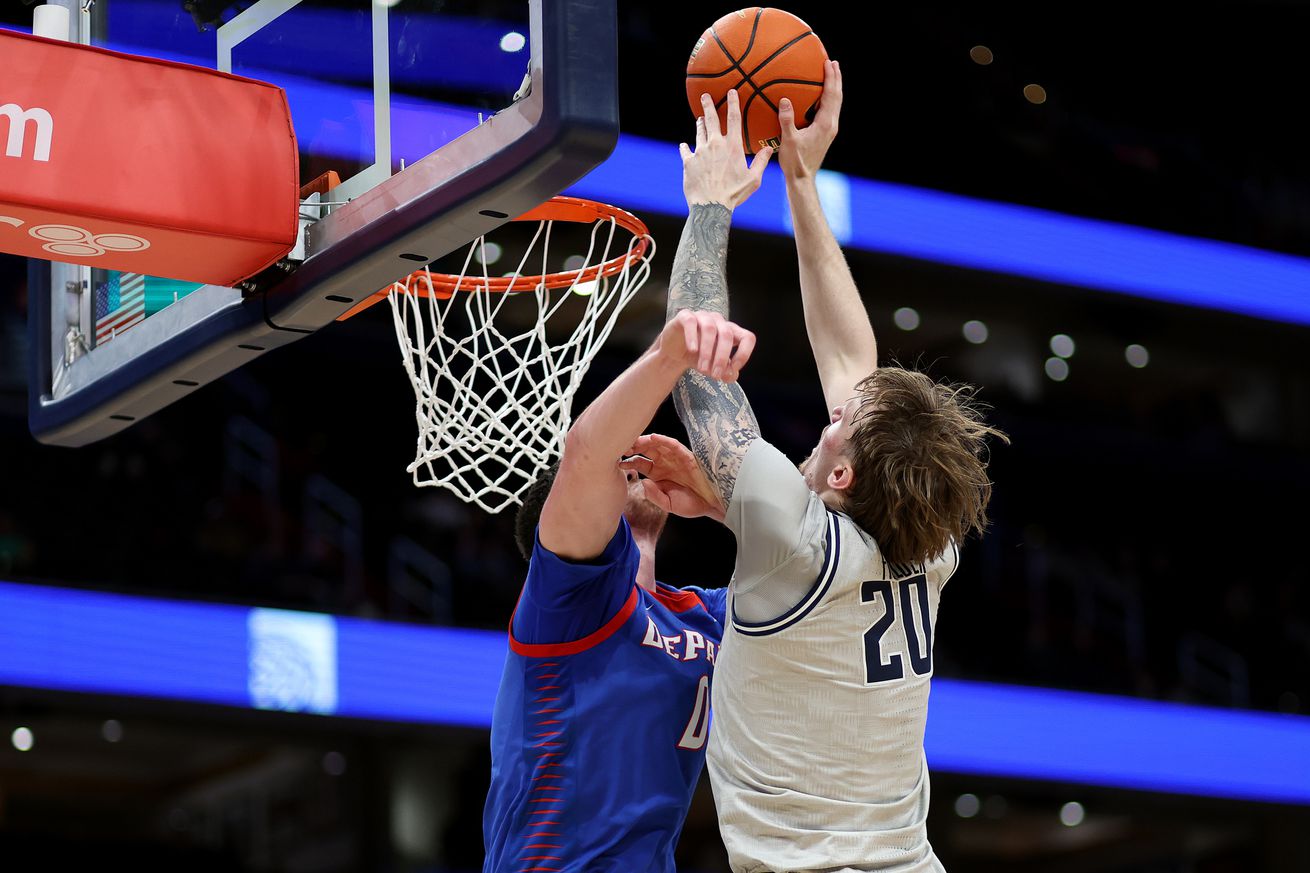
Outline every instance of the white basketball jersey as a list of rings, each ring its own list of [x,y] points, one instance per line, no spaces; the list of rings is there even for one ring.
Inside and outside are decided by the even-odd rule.
[[[875,543],[846,516],[828,510],[776,448],[757,440],[744,461],[729,510],[728,523],[738,535],[739,560],[713,684],[713,720],[707,760],[723,835],[734,873],[801,871],[941,871],[925,832],[930,788],[923,745],[932,666],[932,642],[940,592],[959,561],[955,547],[926,565],[895,565],[884,561]],[[771,586],[806,592],[770,621],[742,621],[736,601],[765,592]]]

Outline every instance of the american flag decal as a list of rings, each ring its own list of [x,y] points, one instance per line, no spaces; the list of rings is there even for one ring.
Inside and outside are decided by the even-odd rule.
[[[96,309],[96,345],[112,340],[118,334],[134,326],[146,318],[145,293],[145,276],[139,274],[111,272],[108,281],[96,287],[95,303]]]

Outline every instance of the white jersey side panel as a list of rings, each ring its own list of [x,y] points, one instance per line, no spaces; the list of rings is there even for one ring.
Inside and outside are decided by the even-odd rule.
[[[713,685],[713,725],[707,759],[724,839],[734,872],[763,871],[940,871],[926,834],[929,786],[923,743],[932,666],[932,637],[941,589],[958,563],[955,548],[925,566],[896,566],[885,563],[873,542],[844,515],[830,511],[811,493],[800,512],[794,560],[782,563],[782,574],[809,573],[810,587],[793,607],[769,622],[747,622],[733,616],[732,603]],[[744,466],[737,486],[743,500],[782,474],[773,458]],[[782,579],[741,579],[742,561],[732,587],[749,591]],[[749,525],[748,508],[737,520]]]

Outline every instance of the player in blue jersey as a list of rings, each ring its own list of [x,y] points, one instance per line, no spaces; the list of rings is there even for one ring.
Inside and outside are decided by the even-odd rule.
[[[620,463],[687,368],[732,382],[750,355],[754,337],[724,319],[708,320],[687,315],[669,322],[653,346],[594,401],[571,428],[557,472],[528,493],[518,526],[530,549],[529,573],[510,625],[510,647],[493,714],[491,784],[484,813],[485,873],[552,871],[674,872],[673,851],[702,767],[709,726],[709,684],[724,621],[726,590],[680,589],[655,581],[654,546],[668,514],[721,516],[717,498],[687,450],[673,440],[644,439],[643,446],[689,473],[661,483],[641,479]],[[722,192],[745,199],[753,188]]]

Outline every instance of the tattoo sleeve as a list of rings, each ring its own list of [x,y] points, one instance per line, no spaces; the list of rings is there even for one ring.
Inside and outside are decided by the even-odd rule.
[[[674,390],[675,408],[687,431],[691,449],[726,506],[731,497],[744,455],[759,434],[758,423],[740,384],[724,384],[690,369],[682,376]],[[729,312],[726,276],[726,260],[731,211],[719,204],[693,204],[673,264],[666,317],[671,318],[681,309],[712,311],[727,316]]]
[[[706,310],[728,315],[728,305],[725,267],[731,211],[719,204],[693,204],[679,244],[672,268],[666,317],[672,318],[680,309]]]
[[[740,385],[718,382],[695,371],[688,371],[679,381],[674,390],[675,408],[687,431],[692,451],[726,507],[731,498],[742,461],[751,444],[759,437],[759,427],[752,409]]]

